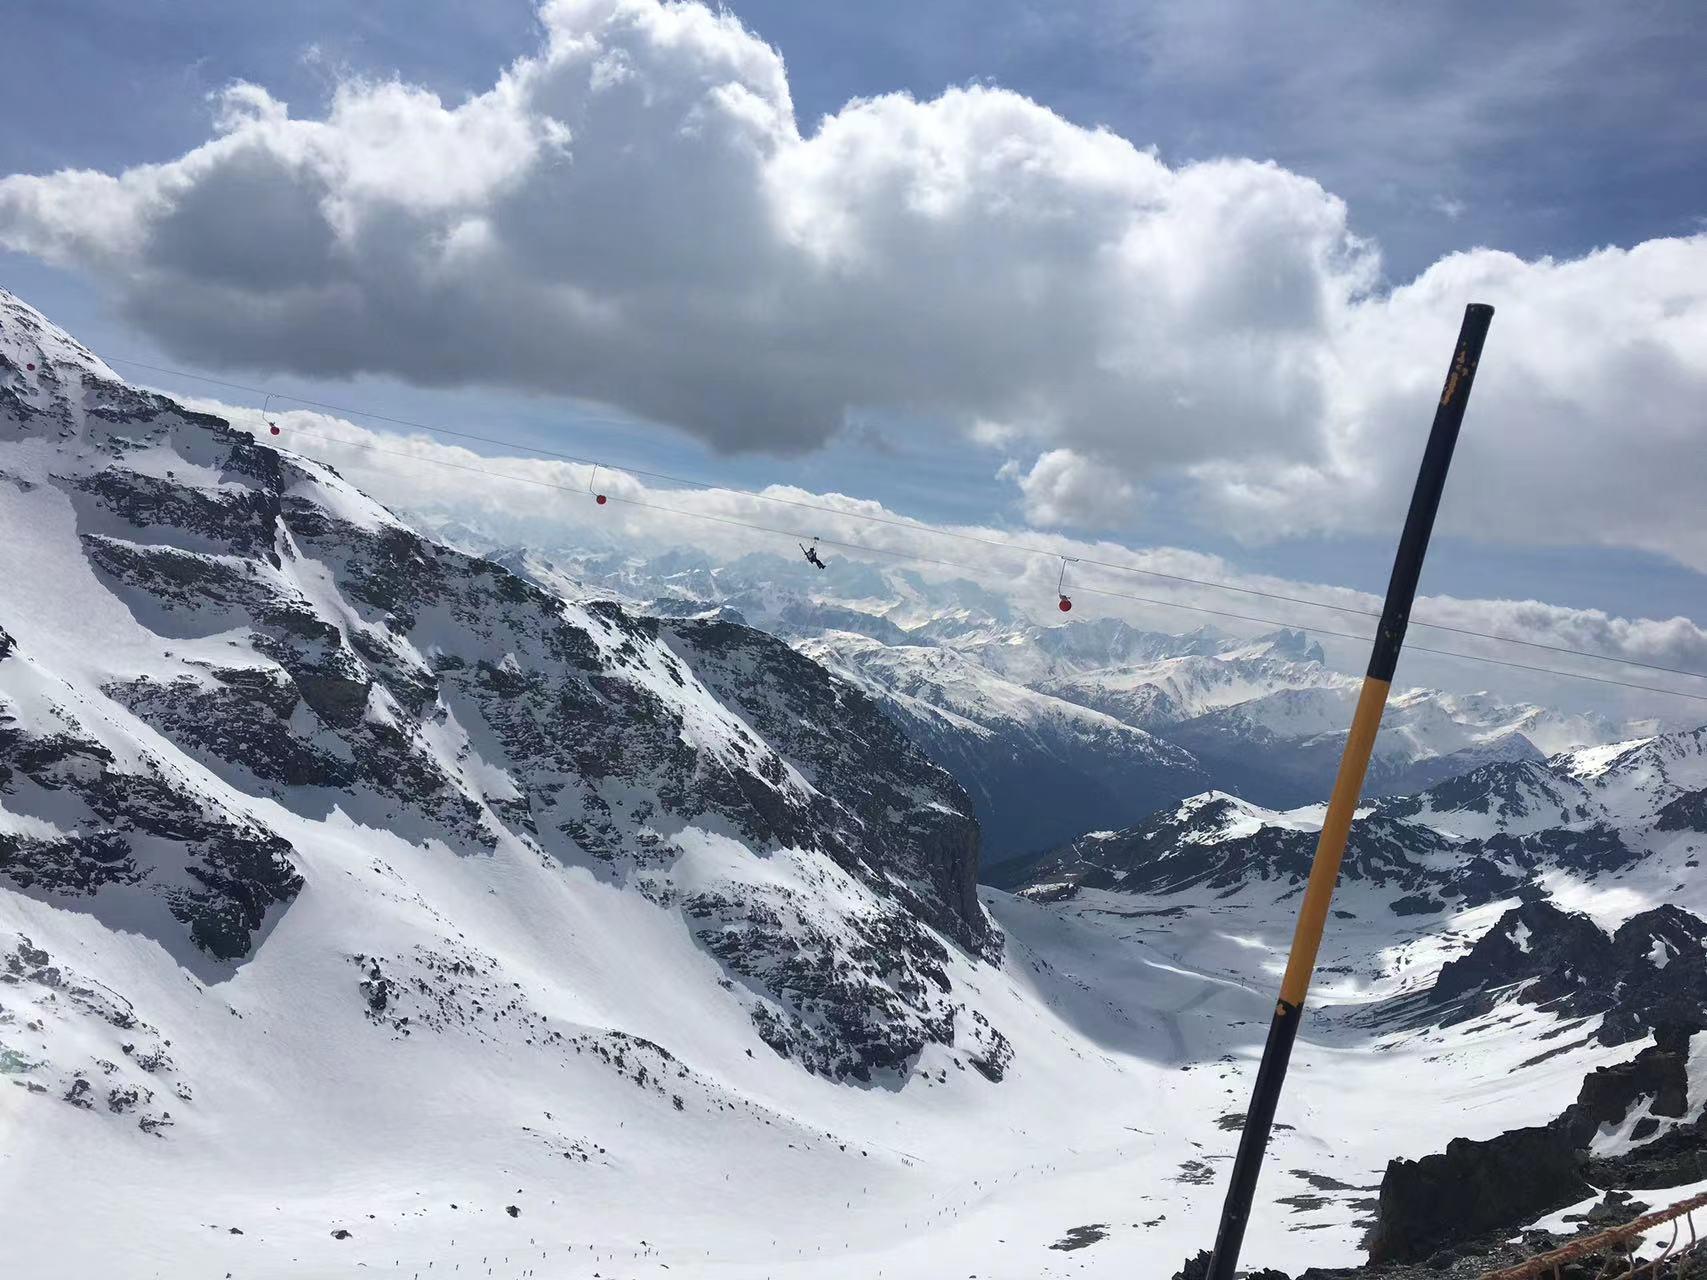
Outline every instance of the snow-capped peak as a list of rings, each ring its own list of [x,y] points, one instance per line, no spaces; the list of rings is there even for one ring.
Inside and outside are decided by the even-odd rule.
[[[119,375],[84,345],[14,294],[0,287],[0,366],[13,389],[29,390],[70,377],[85,377],[121,383]]]

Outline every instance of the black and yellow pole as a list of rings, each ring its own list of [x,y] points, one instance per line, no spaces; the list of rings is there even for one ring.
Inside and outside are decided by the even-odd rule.
[[[1466,309],[1457,345],[1438,405],[1396,557],[1372,653],[1316,849],[1276,1007],[1265,1044],[1205,1280],[1233,1280],[1260,1169],[1299,1024],[1351,824],[1399,656],[1431,532],[1493,310],[1492,306],[1471,303]]]

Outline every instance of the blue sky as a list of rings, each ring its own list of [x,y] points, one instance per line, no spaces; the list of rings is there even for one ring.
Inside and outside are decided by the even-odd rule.
[[[1539,4],[1384,7],[1335,3],[1283,11],[1260,5],[971,2],[841,5],[757,1],[733,6],[742,23],[781,53],[802,133],[855,98],[904,90],[926,102],[950,86],[983,83],[1014,90],[1078,126],[1108,128],[1175,168],[1226,155],[1272,161],[1344,200],[1348,233],[1380,247],[1375,294],[1410,281],[1449,253],[1485,245],[1531,260],[1698,234],[1707,210],[1707,94],[1698,71],[1707,48],[1707,15],[1692,5]],[[172,162],[210,138],[211,95],[237,80],[260,85],[299,117],[322,117],[335,86],[354,77],[396,78],[437,92],[448,107],[491,86],[500,69],[540,44],[535,10],[523,3],[227,4],[29,3],[8,14],[9,44],[24,52],[0,83],[0,118],[29,123],[0,132],[0,176]],[[316,373],[313,360],[261,358],[163,328],[107,285],[100,262],[0,252],[0,280],[98,349],[426,421],[464,423],[501,435],[743,486],[779,481],[869,497],[918,517],[1023,528],[1027,511],[1013,482],[994,475],[1010,455],[1024,468],[1054,439],[992,443],[939,427],[953,406],[862,405],[825,447],[777,436],[783,448],[730,453],[705,433],[646,423],[647,405],[591,408],[568,395],[450,371],[432,388],[383,366],[348,377]],[[1703,560],[1669,550],[1696,546],[1694,530],[1618,532],[1619,512],[1584,514],[1582,540],[1490,524],[1489,494],[1531,482],[1515,469],[1446,502],[1426,587],[1463,596],[1528,598],[1643,617],[1707,616]],[[1374,514],[1334,528],[1300,519],[1266,528],[1219,514],[1178,473],[1134,468],[1134,500],[1102,502],[1069,529],[1220,553],[1252,572],[1380,590],[1400,512],[1371,498]],[[1381,437],[1384,452],[1416,456],[1427,421],[1422,416]],[[1451,336],[1430,331],[1417,342],[1442,365]],[[1469,432],[1497,433],[1502,423],[1472,406]],[[1515,339],[1496,322],[1489,360]],[[195,383],[149,374],[152,384],[206,392]],[[1095,429],[1062,439],[1084,453]],[[1414,463],[1382,463],[1397,476]]]

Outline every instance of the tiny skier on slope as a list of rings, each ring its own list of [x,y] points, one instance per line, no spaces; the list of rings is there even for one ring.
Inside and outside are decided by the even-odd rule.
[[[801,545],[801,549],[807,561],[820,570],[827,568],[826,564],[819,558],[816,549],[816,538],[811,548]]]

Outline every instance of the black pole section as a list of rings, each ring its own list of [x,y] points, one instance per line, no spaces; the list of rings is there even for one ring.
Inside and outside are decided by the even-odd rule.
[[[1432,530],[1494,308],[1486,304],[1468,304],[1453,358],[1438,406],[1401,537],[1367,674],[1374,679],[1390,681],[1395,671]]]
[[[1303,1012],[1304,1003],[1350,827],[1405,634],[1425,554],[1493,310],[1483,303],[1466,307],[1458,341],[1438,405],[1401,538],[1367,672],[1321,832],[1299,916],[1291,952],[1255,1082],[1205,1280],[1233,1280],[1263,1158]]]

